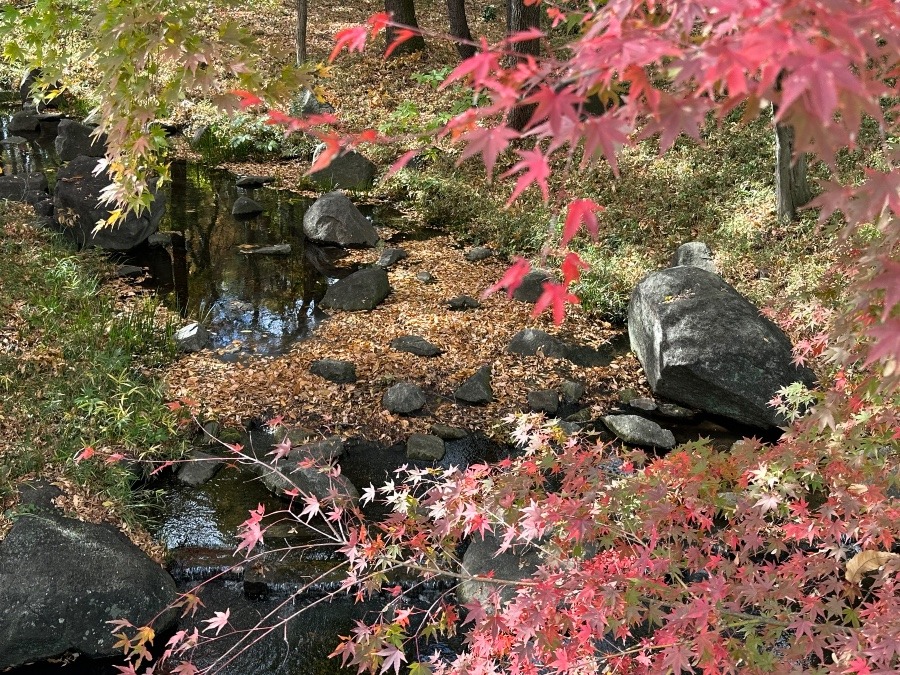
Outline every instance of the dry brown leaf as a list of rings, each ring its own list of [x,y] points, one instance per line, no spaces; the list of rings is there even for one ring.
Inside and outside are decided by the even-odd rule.
[[[858,583],[865,573],[877,570],[891,561],[900,559],[900,554],[889,552],[871,550],[867,550],[857,554],[848,561],[845,576],[846,580],[851,583]]]

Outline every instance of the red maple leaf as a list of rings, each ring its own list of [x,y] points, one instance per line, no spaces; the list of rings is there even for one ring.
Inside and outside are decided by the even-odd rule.
[[[565,247],[574,236],[582,223],[591,235],[592,239],[596,241],[599,231],[599,227],[597,222],[596,213],[605,210],[604,207],[589,199],[579,199],[570,203],[567,211],[567,215],[564,224],[561,244]]]
[[[561,324],[564,318],[566,303],[579,304],[580,302],[579,298],[573,294],[567,291],[567,286],[552,281],[548,281],[543,284],[543,292],[536,303],[531,316],[537,318],[546,308],[551,307],[552,311],[553,320],[556,325]]]
[[[500,177],[505,178],[519,172],[524,172],[518,179],[515,187],[506,205],[511,205],[519,195],[533,183],[537,183],[541,190],[545,202],[549,199],[548,179],[550,175],[550,168],[546,156],[539,150],[531,150],[527,151],[516,151],[523,158]]]
[[[394,51],[405,42],[414,37],[420,34],[420,32],[404,27],[395,29],[396,38],[389,45],[384,54],[384,58],[387,59],[391,54]]]
[[[487,176],[490,181],[498,157],[509,145],[510,141],[519,137],[519,133],[513,129],[504,125],[475,129],[466,133],[459,138],[468,144],[459,157],[459,163],[477,154],[481,154],[485,165]]]
[[[587,270],[591,267],[587,263],[583,262],[575,252],[569,252],[566,256],[561,266],[564,280],[563,285],[567,288],[572,282],[577,281],[580,277],[582,270]]]
[[[83,460],[90,459],[95,453],[95,449],[91,446],[87,446],[79,453],[75,457],[75,463],[78,464]]]
[[[368,30],[366,26],[355,26],[339,31],[335,36],[336,43],[329,57],[329,62],[333,62],[336,57],[346,46],[350,52],[357,51],[362,52],[365,47],[366,40],[368,36]]]
[[[564,87],[558,91],[549,86],[541,86],[537,92],[526,98],[526,103],[537,103],[537,107],[532,114],[528,125],[529,129],[544,120],[548,120],[550,131],[554,134],[561,133],[565,120],[577,121],[578,113],[575,106],[583,101],[583,97],[576,94],[571,86]]]
[[[521,285],[522,281],[530,270],[530,265],[528,261],[520,257],[516,257],[513,265],[509,267],[499,281],[489,287],[482,293],[481,298],[484,299],[501,289],[506,289],[509,298],[511,298],[515,290]]]

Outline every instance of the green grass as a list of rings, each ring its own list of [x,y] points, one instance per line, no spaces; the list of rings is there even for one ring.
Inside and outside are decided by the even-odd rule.
[[[601,215],[598,242],[579,235],[572,246],[592,266],[577,290],[587,311],[613,321],[623,321],[631,290],[644,275],[667,264],[678,246],[690,240],[703,240],[712,248],[722,274],[742,292],[761,305],[776,297],[806,295],[816,290],[823,275],[839,253],[834,233],[817,230],[814,214],[805,212],[798,222],[783,225],[776,220],[774,184],[774,137],[769,119],[765,115],[748,126],[732,120],[707,128],[702,144],[682,138],[662,157],[652,138],[620,153],[618,179],[604,161],[582,170],[558,171],[551,183],[551,193],[563,189],[570,199],[590,197],[607,208]],[[508,209],[504,205],[513,184],[507,180],[486,184],[483,166],[471,161],[456,168],[452,153],[432,157],[424,171],[402,171],[387,185],[390,197],[410,202],[428,225],[447,227],[467,242],[490,243],[508,252],[538,253],[545,241],[558,242],[559,230],[551,206],[543,204],[536,189],[529,190]],[[497,174],[511,166],[509,157]]]
[[[0,203],[0,303],[9,313],[0,351],[0,414],[6,428],[0,451],[0,501],[10,496],[24,476],[61,473],[109,497],[125,520],[135,520],[141,496],[133,493],[134,470],[128,462],[104,463],[103,458],[117,451],[129,458],[148,461],[181,455],[175,415],[165,406],[164,390],[155,372],[174,357],[171,323],[161,319],[158,304],[149,298],[130,301],[123,307],[98,281],[108,265],[96,253],[74,253],[58,236],[21,225],[28,218],[23,210]],[[98,451],[94,459],[76,464],[73,458],[87,445]]]

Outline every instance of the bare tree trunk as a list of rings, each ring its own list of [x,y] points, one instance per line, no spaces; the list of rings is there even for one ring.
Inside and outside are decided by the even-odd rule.
[[[507,35],[511,34],[540,26],[541,8],[541,2],[526,7],[523,0],[507,0]],[[507,120],[508,125],[517,130],[522,130],[528,122],[534,110],[534,105],[516,106],[510,113]],[[519,54],[536,56],[540,54],[540,41],[536,39],[516,43],[513,47]]]
[[[308,17],[307,13],[308,7],[308,0],[297,0],[296,48],[296,61],[298,66],[304,63],[307,59],[307,25]]]
[[[794,221],[797,217],[797,210],[810,201],[812,197],[807,178],[807,166],[808,162],[806,153],[801,154],[794,162],[794,131],[792,126],[776,123],[775,127],[776,147],[776,165],[775,176],[777,211],[778,220]]]
[[[465,0],[447,0],[448,11],[450,26],[450,35],[464,41],[472,41],[472,37],[467,20],[465,8]],[[461,59],[465,59],[472,56],[477,52],[473,45],[462,42],[456,42],[456,47]]]
[[[385,0],[385,11],[391,15],[394,22],[414,29],[418,29],[415,13],[414,0]],[[392,52],[392,56],[411,53],[424,50],[426,46],[424,39],[420,34],[405,41]],[[397,30],[389,26],[386,30],[386,50],[397,39]]]

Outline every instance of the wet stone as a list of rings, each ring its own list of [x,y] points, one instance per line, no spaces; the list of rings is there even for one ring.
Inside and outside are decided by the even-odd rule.
[[[419,336],[411,335],[406,335],[391,340],[390,347],[396,350],[411,353],[418,356],[427,357],[434,357],[439,355],[443,352],[440,348]]]
[[[426,434],[412,434],[407,441],[407,458],[411,460],[434,461],[438,461],[443,458],[445,451],[444,441],[437,436]]]
[[[232,215],[240,217],[249,217],[257,215],[263,212],[264,208],[256,201],[245,196],[240,196],[235,202],[232,208]]]
[[[675,419],[690,419],[696,416],[695,411],[676,404],[661,402],[657,406],[659,415]]]
[[[23,137],[14,135],[3,139],[0,142],[5,145],[14,145],[27,143],[27,139]]]
[[[559,397],[556,391],[549,390],[530,391],[527,395],[528,406],[532,411],[546,413],[552,415],[557,412],[559,405]]]
[[[356,366],[351,362],[342,360],[330,359],[321,359],[312,362],[309,369],[311,373],[330,381],[341,384],[346,383],[353,383],[357,381]]]
[[[446,441],[458,440],[468,437],[468,432],[464,429],[460,428],[438,423],[432,425],[431,430],[432,434]]]
[[[235,186],[248,189],[257,188],[275,181],[274,176],[242,175],[235,182]]]
[[[465,311],[471,309],[477,309],[481,307],[481,305],[476,299],[466,295],[460,295],[449,300],[448,303],[449,308],[454,311]]]
[[[393,413],[408,414],[421,409],[426,404],[426,398],[421,388],[417,385],[406,382],[400,382],[389,388],[384,394],[382,398],[382,404],[384,408]]]
[[[10,120],[8,126],[9,131],[17,133],[22,132],[34,132],[40,129],[40,121],[36,112],[32,110],[23,110],[15,113]]]
[[[188,460],[180,465],[176,475],[179,481],[191,486],[199,486],[211,480],[224,464],[224,460],[210,454],[195,450],[190,453]]]

